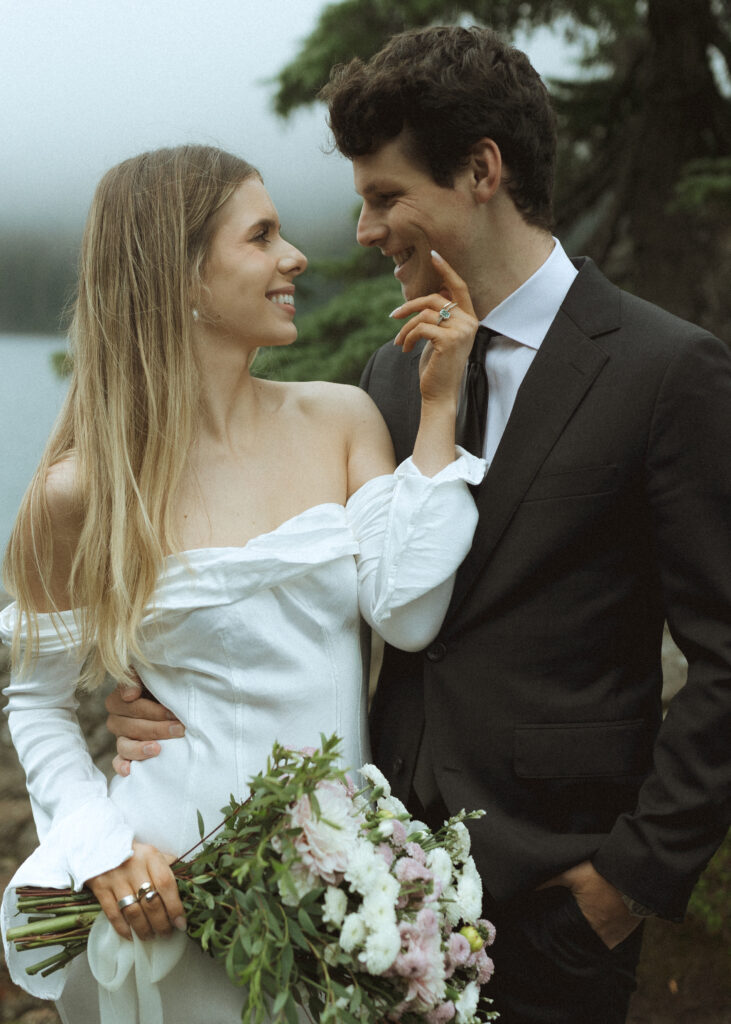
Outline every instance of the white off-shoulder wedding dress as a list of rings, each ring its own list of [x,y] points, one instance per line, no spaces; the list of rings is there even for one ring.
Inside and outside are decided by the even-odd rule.
[[[164,743],[159,757],[132,765],[131,775],[108,782],[92,763],[75,716],[79,667],[74,612],[64,613],[61,637],[48,615],[40,615],[40,656],[28,675],[13,675],[6,691],[10,730],[26,775],[40,846],[16,872],[2,900],[2,931],[17,924],[15,888],[26,884],[80,888],[86,879],[118,865],[130,855],[133,837],[178,856],[198,842],[197,810],[209,829],[217,824],[230,795],[245,797],[248,779],[262,768],[275,740],[296,748],[319,745],[320,733],[342,736],[342,767],[358,768],[369,756],[366,723],[367,675],[362,617],[392,644],[409,649],[422,649],[438,631],[450,599],[455,571],[470,547],[478,515],[467,485],[482,480],[485,462],[464,453],[432,479],[423,476],[409,459],[391,475],[370,480],[343,505],[325,504],[312,507],[239,548],[203,548],[167,558],[142,626],[142,648],[150,664],[138,667],[150,691],[186,725],[185,737]],[[168,1024],[233,1024],[240,1019],[243,991],[230,984],[223,969],[179,933],[180,959],[156,987],[150,984],[158,949],[165,960],[167,938],[145,944],[147,978],[138,963],[123,983],[114,964],[100,992],[85,955],[49,978],[27,977],[24,967],[42,957],[5,948],[13,981],[43,998],[56,999],[65,1024],[95,1024],[99,1021],[164,1021]],[[15,623],[15,605],[0,614],[0,639],[10,641]],[[108,965],[94,968],[99,978]]]

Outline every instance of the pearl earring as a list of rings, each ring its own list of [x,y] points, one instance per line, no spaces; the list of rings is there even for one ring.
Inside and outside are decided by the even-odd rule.
[[[192,311],[192,318],[194,322],[198,322],[200,317],[199,312],[197,308],[193,308]]]

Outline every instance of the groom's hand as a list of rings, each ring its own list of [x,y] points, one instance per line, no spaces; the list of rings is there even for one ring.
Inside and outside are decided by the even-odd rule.
[[[629,936],[640,923],[640,919],[630,913],[622,899],[620,891],[595,870],[590,861],[585,861],[550,880],[538,888],[542,889],[555,885],[565,886],[570,889],[580,909],[593,929],[610,950]]]
[[[123,776],[129,775],[131,761],[139,761],[157,756],[161,749],[158,741],[184,736],[185,728],[170,711],[153,699],[146,698],[143,683],[133,671],[136,681],[131,685],[119,685],[106,697],[105,706],[108,713],[107,727],[117,738],[117,754],[113,761],[114,772]]]

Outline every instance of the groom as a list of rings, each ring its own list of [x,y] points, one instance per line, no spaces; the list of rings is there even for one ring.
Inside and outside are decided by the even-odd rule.
[[[523,54],[506,46],[489,29],[429,28],[397,36],[367,64],[356,61],[335,71],[325,93],[337,146],[352,161],[356,188],[364,199],[357,239],[392,258],[406,299],[442,289],[431,250],[437,250],[467,282],[477,315],[493,334],[484,359],[489,387],[483,448],[490,468],[477,494],[480,520],[472,551],[458,574],[450,610],[437,639],[419,655],[387,648],[371,718],[375,758],[412,810],[432,820],[464,807],[488,811],[472,828],[473,851],[486,888],[486,914],[496,922],[495,976],[488,989],[503,1024],[616,1024],[624,1020],[634,981],[642,918],[653,913],[679,921],[696,878],[724,835],[729,819],[729,685],[731,681],[731,360],[727,347],[707,333],[615,288],[587,258],[571,262],[550,235],[555,128],[546,90]],[[419,420],[418,352],[405,356],[389,343],[372,357],[362,379],[390,426],[398,460],[410,453]],[[689,662],[688,681],[661,724],[661,638],[665,618]],[[167,735],[167,724],[137,729],[117,695],[110,700],[112,731],[149,740]],[[141,757],[141,744],[125,745],[123,753]]]

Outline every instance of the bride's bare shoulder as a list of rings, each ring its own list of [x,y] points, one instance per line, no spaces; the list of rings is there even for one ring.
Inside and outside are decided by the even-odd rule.
[[[298,389],[296,399],[304,411],[313,415],[325,415],[331,419],[335,418],[345,425],[371,420],[376,421],[381,419],[380,414],[372,400],[362,389],[354,385],[320,381],[300,382],[294,386]]]
[[[78,462],[75,453],[70,453],[50,466],[45,476],[44,494],[54,540],[72,543],[77,540],[83,524],[83,514],[84,504]]]

